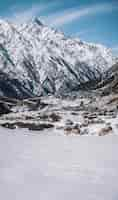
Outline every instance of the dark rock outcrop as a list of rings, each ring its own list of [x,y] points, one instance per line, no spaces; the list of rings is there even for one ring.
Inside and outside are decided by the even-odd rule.
[[[0,115],[7,114],[11,112],[10,108],[7,104],[3,103],[0,102]]]

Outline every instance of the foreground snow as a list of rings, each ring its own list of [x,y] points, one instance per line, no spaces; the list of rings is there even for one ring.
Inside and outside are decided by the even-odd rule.
[[[81,137],[71,136],[67,137],[61,136],[50,136],[42,134],[35,134],[26,130],[9,130],[0,128],[0,195],[2,200],[39,200],[73,200],[71,199],[78,200],[118,200],[118,158],[116,153],[118,150],[118,136],[94,137]]]

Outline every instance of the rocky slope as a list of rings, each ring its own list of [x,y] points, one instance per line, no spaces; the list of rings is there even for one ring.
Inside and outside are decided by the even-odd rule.
[[[24,24],[20,26],[17,26],[7,21],[0,20],[0,95],[5,96],[19,98],[21,99],[34,96],[38,96],[49,93],[53,94],[62,95],[69,92],[76,91],[83,88],[83,89],[88,85],[93,84],[100,81],[104,78],[104,72],[108,70],[115,63],[115,59],[112,55],[110,50],[101,45],[90,44],[82,41],[79,39],[73,39],[65,37],[64,34],[61,33],[44,25],[37,19],[36,19],[28,24]]]
[[[106,71],[104,77],[101,81],[102,82],[99,82],[96,86],[97,92],[99,92],[99,90],[104,97],[104,95],[108,95],[112,94],[113,95],[118,93],[118,62],[116,62],[113,66]]]

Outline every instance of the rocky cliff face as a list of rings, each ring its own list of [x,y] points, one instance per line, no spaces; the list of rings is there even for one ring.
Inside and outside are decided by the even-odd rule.
[[[103,95],[107,95],[115,93],[118,93],[118,62],[116,63],[109,69],[105,72],[105,75],[102,81],[98,83],[96,89],[98,89],[99,92],[99,88],[100,89]]]
[[[39,20],[40,19],[36,19],[29,24],[24,24],[20,26],[17,26],[9,22],[0,20],[0,95],[4,95],[10,97],[21,98],[25,98],[31,96],[46,94],[48,93],[61,95],[68,92],[77,91],[81,88],[82,89],[83,85],[90,83],[98,82],[104,77],[105,71],[109,70],[111,66],[116,62],[112,55],[110,50],[101,45],[90,44],[82,41],[79,39],[73,39],[65,37],[63,33],[61,33],[42,24]]]

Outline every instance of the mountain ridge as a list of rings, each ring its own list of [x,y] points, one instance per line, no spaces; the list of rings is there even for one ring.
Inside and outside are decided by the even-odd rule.
[[[4,74],[4,77],[9,77],[9,80],[15,80],[16,85],[13,81],[9,81],[9,87],[14,88],[14,92],[11,92],[10,97],[21,98],[25,98],[29,96],[38,96],[48,94],[57,94],[62,95],[67,92],[68,93],[75,90],[78,91],[82,84],[95,81],[95,82],[100,81],[104,77],[104,73],[115,63],[115,59],[112,55],[111,51],[102,45],[91,44],[81,41],[78,37],[78,39],[67,38],[64,34],[43,24],[38,18],[34,18],[36,19],[27,24],[23,24],[19,26],[12,23],[6,21],[0,20],[0,72]],[[0,86],[0,95],[10,96],[7,91],[3,90],[3,86]]]

